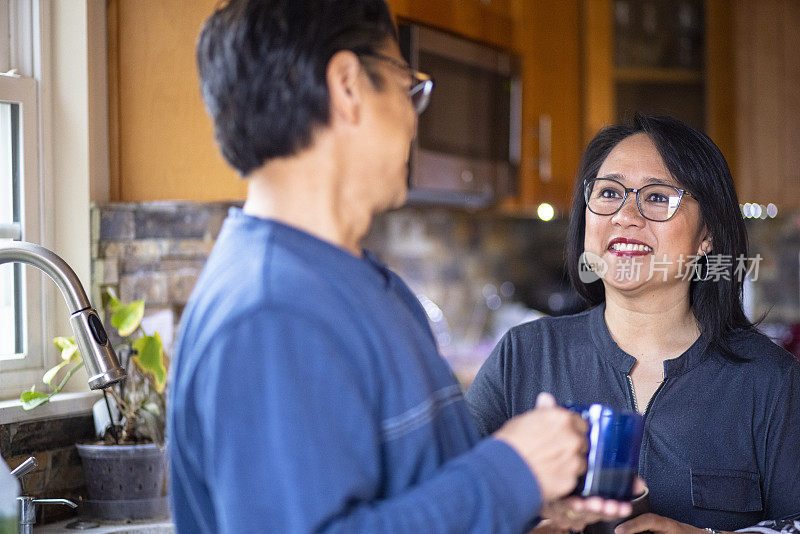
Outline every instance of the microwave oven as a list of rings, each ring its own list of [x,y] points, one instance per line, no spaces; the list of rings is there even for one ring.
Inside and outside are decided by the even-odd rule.
[[[521,86],[517,59],[512,55],[489,46],[416,24],[400,24],[398,28],[401,51],[411,67],[432,76],[434,84],[428,107],[419,118],[417,137],[412,145],[409,167],[408,204],[431,203],[475,208],[484,207],[516,192],[521,148]]]

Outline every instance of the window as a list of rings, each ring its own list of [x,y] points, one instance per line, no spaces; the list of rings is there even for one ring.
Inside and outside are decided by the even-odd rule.
[[[19,213],[19,141],[19,104],[0,101],[0,240],[21,239],[21,229]],[[24,290],[20,265],[7,266],[0,271],[0,359],[8,359],[24,353],[24,321],[22,321],[23,305],[22,294]]]
[[[0,0],[0,242],[23,240],[45,244],[42,222],[43,199],[39,160],[40,136],[40,115],[36,74],[41,70],[38,59],[39,46],[39,4],[34,0]],[[18,395],[21,390],[39,381],[43,370],[52,361],[52,352],[45,342],[44,283],[50,283],[36,270],[17,264],[0,264],[0,399]]]
[[[37,208],[39,204],[38,141],[36,94],[36,84],[33,79],[19,76],[0,75],[0,240],[19,240],[26,238],[35,241],[40,240]],[[28,347],[41,350],[41,343],[29,343],[30,328],[36,320],[35,315],[41,315],[35,305],[41,296],[36,290],[36,276],[30,276],[19,263],[0,265],[0,363],[0,372],[9,366],[13,368],[30,367],[31,361],[21,362],[30,351]],[[29,277],[32,287],[28,290]],[[33,328],[37,334],[41,329]]]

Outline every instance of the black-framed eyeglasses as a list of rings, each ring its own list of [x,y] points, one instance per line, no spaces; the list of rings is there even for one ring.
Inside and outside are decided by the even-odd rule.
[[[402,62],[394,58],[380,54],[374,53],[367,53],[363,54],[359,54],[359,57],[366,57],[387,62],[393,66],[406,72],[410,77],[412,82],[409,91],[409,95],[415,112],[419,115],[425,110],[429,102],[434,83],[430,76],[414,69]]]
[[[684,195],[692,196],[687,190],[664,184],[651,184],[638,188],[627,188],[616,180],[608,178],[598,178],[584,181],[584,194],[587,207],[593,213],[600,215],[612,215],[620,211],[630,193],[634,193],[638,210],[645,219],[657,222],[665,222],[672,218],[680,205]]]

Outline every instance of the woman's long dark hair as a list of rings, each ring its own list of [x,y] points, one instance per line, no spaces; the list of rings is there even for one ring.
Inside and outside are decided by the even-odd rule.
[[[601,165],[613,148],[622,140],[637,133],[645,133],[650,137],[670,173],[699,203],[702,221],[712,238],[712,254],[719,254],[731,259],[735,267],[738,258],[748,258],[747,236],[731,174],[726,161],[720,150],[709,137],[674,118],[650,116],[637,113],[631,125],[620,125],[603,128],[590,142],[581,160],[571,207],[567,239],[566,261],[571,283],[591,307],[606,301],[602,281],[584,284],[579,277],[579,261],[584,249],[586,205],[583,188],[584,180],[596,178]],[[728,280],[692,280],[690,284],[690,303],[702,334],[729,358],[736,361],[742,359],[730,350],[728,335],[735,329],[753,329],[754,325],[745,315],[741,301],[743,281],[739,273],[729,272]]]

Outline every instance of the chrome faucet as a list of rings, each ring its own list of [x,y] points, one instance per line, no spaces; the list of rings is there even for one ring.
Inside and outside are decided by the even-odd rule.
[[[73,508],[77,508],[77,504],[67,499],[37,499],[31,496],[26,495],[18,497],[18,517],[19,521],[18,530],[19,534],[33,534],[33,525],[36,523],[35,504],[54,504],[65,505]],[[38,466],[38,463],[34,456],[29,458],[12,471],[11,474],[18,478],[22,483],[22,477],[28,474]]]
[[[0,264],[9,263],[20,263],[30,265],[39,269],[49,276],[59,288],[66,301],[71,313],[70,322],[81,354],[89,376],[88,381],[90,389],[104,389],[124,379],[126,375],[119,362],[97,313],[92,307],[76,274],[63,259],[48,249],[32,243],[17,241],[0,245]]]

